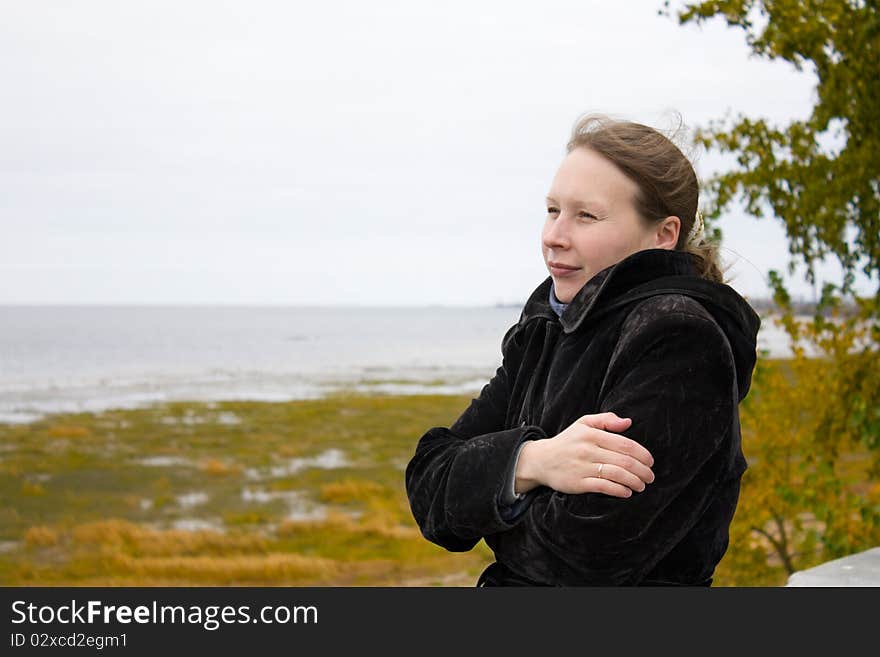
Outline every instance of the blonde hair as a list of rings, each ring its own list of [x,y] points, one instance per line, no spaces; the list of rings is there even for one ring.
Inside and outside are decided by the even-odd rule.
[[[635,208],[646,224],[650,225],[672,215],[678,216],[681,222],[676,250],[692,253],[697,273],[700,277],[719,283],[725,283],[724,273],[729,267],[722,269],[719,256],[719,244],[709,239],[698,230],[694,240],[687,240],[698,219],[699,184],[693,165],[671,139],[655,129],[639,123],[612,119],[606,115],[591,113],[578,118],[566,148],[567,153],[578,147],[589,148],[612,162],[637,185],[638,191],[634,200]]]

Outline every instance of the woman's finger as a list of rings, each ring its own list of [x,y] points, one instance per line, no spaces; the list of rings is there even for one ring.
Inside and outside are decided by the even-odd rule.
[[[629,425],[630,418],[622,418],[618,416],[613,412],[604,412],[597,414],[592,414],[581,416],[576,422],[592,427],[609,430],[614,430]]]
[[[650,467],[654,466],[654,459],[650,452],[641,444],[623,435],[606,432],[599,429],[595,429],[595,441],[597,445],[608,450],[628,455]]]
[[[619,452],[597,447],[591,457],[594,462],[599,463],[613,464],[615,466],[630,473],[644,483],[652,483],[655,477],[653,471],[643,463],[635,458]]]
[[[626,498],[632,496],[632,489],[607,479],[595,477],[589,477],[583,480],[585,488],[585,492],[599,492],[617,497]]]
[[[637,476],[631,472],[619,466],[612,463],[601,463],[601,469],[597,469],[597,477],[611,481],[625,486],[635,492],[641,492],[645,489],[647,484]]]

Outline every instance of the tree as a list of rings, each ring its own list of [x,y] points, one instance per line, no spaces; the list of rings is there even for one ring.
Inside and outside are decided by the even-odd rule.
[[[817,331],[817,322],[795,323],[788,298],[776,296],[775,301],[784,311],[782,320],[791,339],[793,358],[775,360],[758,358],[751,388],[741,407],[743,449],[750,465],[743,478],[740,502],[731,529],[730,547],[715,576],[721,585],[782,585],[793,572],[880,544],[880,486],[877,475],[877,448],[860,440],[859,428],[864,422],[863,399],[874,412],[875,424],[880,417],[880,391],[877,352],[853,348],[855,343],[867,339],[866,327],[837,322],[840,313],[832,307],[830,321],[816,315],[833,328]],[[819,358],[808,355],[806,346],[819,353]],[[846,388],[855,384],[862,386],[858,391]]]
[[[790,62],[798,72],[810,67],[817,77],[816,100],[809,118],[778,127],[761,118],[727,116],[695,131],[695,144],[734,155],[737,166],[713,176],[704,186],[708,224],[739,201],[754,218],[772,217],[783,223],[790,246],[789,274],[801,259],[809,282],[816,284],[815,264],[829,254],[839,259],[843,273],[842,283],[823,282],[821,299],[810,322],[797,321],[779,272],[771,270],[768,278],[794,353],[785,378],[758,363],[752,401],[744,409],[744,445],[751,467],[743,481],[743,498],[731,531],[731,561],[747,570],[762,562],[756,555],[770,553],[785,573],[880,544],[880,490],[870,482],[880,476],[880,284],[869,297],[858,298],[852,288],[858,266],[872,280],[880,275],[880,50],[880,16],[876,1],[836,0],[713,0],[685,3],[675,13],[680,24],[700,23],[718,17],[743,33],[750,48],[757,56]],[[864,468],[854,473],[851,463],[859,457]],[[804,343],[811,345],[818,356],[807,357]],[[660,14],[670,14],[668,0]],[[841,306],[853,309],[841,316]],[[755,578],[767,581],[766,572]]]
[[[736,155],[739,167],[709,180],[707,217],[714,220],[736,199],[744,200],[747,212],[760,219],[769,211],[784,223],[792,256],[802,256],[810,283],[815,283],[814,263],[829,254],[838,257],[845,275],[841,290],[850,294],[858,259],[864,258],[863,271],[870,277],[880,271],[880,85],[880,13],[875,2],[837,0],[712,0],[686,4],[677,15],[680,23],[700,23],[720,15],[731,26],[742,29],[752,51],[759,56],[791,62],[799,72],[811,65],[818,79],[816,89],[817,101],[809,118],[780,127],[743,116],[718,120],[696,132],[696,141],[705,147]],[[848,244],[846,229],[855,229],[853,248]],[[788,266],[791,274],[796,266],[793,259]]]

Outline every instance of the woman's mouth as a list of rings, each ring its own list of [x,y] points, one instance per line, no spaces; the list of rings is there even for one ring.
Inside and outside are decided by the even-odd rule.
[[[556,263],[549,263],[550,273],[555,277],[565,277],[573,275],[581,269],[577,268],[563,266]]]

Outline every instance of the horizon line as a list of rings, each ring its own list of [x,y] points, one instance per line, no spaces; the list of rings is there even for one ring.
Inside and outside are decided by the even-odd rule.
[[[344,303],[328,304],[285,302],[182,302],[160,301],[116,302],[21,302],[0,302],[0,308],[75,307],[186,307],[261,308],[482,308],[521,307],[526,303],[522,301],[508,302],[503,301],[476,303],[433,303],[415,304],[381,303],[361,304],[348,302]],[[753,297],[741,295],[750,302],[775,305],[772,296]],[[817,301],[811,298],[791,296],[791,303],[816,305]]]

